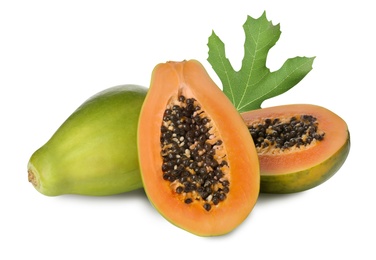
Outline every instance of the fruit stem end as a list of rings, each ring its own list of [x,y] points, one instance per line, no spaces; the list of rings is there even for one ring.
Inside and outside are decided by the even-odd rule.
[[[37,187],[38,183],[37,182],[37,178],[36,178],[34,173],[30,168],[28,171],[28,181],[35,187]]]

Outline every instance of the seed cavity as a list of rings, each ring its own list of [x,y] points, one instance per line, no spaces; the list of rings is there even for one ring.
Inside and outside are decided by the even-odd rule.
[[[216,126],[202,108],[202,106],[193,98],[188,98],[183,95],[180,95],[176,98],[171,99],[165,110],[161,126],[161,134],[160,138],[161,148],[161,154],[163,161],[161,168],[163,173],[162,178],[168,182],[173,192],[186,204],[200,203],[206,211],[210,211],[221,202],[225,200],[230,191],[229,168],[229,164],[226,159],[226,154],[221,138],[217,136]]]
[[[324,140],[325,132],[319,130],[319,125],[316,117],[309,115],[298,115],[287,118],[267,118],[248,126],[250,132],[256,147],[258,153],[275,153],[291,151],[295,149],[303,149],[315,144],[315,143]]]

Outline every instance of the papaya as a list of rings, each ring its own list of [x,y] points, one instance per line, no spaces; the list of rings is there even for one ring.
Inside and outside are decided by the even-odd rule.
[[[99,196],[121,193],[143,187],[139,170],[137,148],[137,127],[139,113],[147,91],[146,87],[135,85],[121,85],[106,89],[92,96],[76,109],[63,123],[46,143],[34,152],[28,162],[28,179],[39,192],[45,195],[54,196],[65,194],[75,194]]]
[[[346,122],[339,116],[333,112],[323,107],[309,104],[291,104],[264,108],[241,113],[243,119],[249,130],[257,150],[260,166],[260,192],[267,193],[293,193],[308,190],[323,183],[334,175],[341,167],[349,154],[350,146],[350,134]]]
[[[219,236],[230,232],[243,222],[253,209],[259,194],[260,178],[258,157],[253,140],[241,116],[224,94],[211,79],[202,64],[195,60],[170,61],[156,65],[152,73],[149,90],[142,107],[138,125],[138,151],[141,176],[145,192],[151,203],[162,216],[170,222],[180,228],[198,236]]]

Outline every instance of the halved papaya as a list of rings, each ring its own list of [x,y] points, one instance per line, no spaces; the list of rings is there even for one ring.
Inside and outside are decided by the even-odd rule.
[[[321,184],[333,176],[344,163],[348,155],[350,147],[350,137],[348,127],[345,121],[335,113],[323,107],[309,104],[292,104],[265,108],[242,113],[242,117],[249,129],[257,149],[260,165],[260,172],[261,176],[260,191],[266,193],[290,193],[308,190]]]
[[[145,191],[149,199],[156,209],[170,222],[183,229],[199,236],[214,236],[228,233],[238,226],[249,214],[255,205],[259,192],[259,165],[255,146],[246,126],[240,115],[223,93],[211,79],[202,65],[195,60],[176,62],[169,62],[158,64],[153,70],[150,87],[141,110],[138,128],[138,144],[139,160],[142,179]]]

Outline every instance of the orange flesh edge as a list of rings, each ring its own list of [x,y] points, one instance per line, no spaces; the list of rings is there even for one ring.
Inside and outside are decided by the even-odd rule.
[[[210,78],[200,63],[193,60],[182,62],[170,62],[157,65],[153,72],[151,85],[142,110],[139,123],[139,144],[140,164],[144,187],[148,196],[153,204],[164,217],[176,225],[198,235],[207,236],[224,234],[232,230],[244,220],[251,211],[258,197],[260,180],[257,154],[251,137],[241,117],[226,97]],[[193,203],[188,205],[179,199],[170,187],[170,183],[162,179],[162,158],[160,154],[160,129],[163,115],[170,98],[181,93],[188,97],[194,97],[218,128],[227,153],[227,159],[230,165],[230,190],[226,200],[215,206],[208,212],[203,208],[201,203]]]
[[[293,116],[306,114],[316,117],[319,124],[317,130],[325,132],[324,139],[315,143],[307,149],[296,150],[293,152],[288,152],[281,154],[259,154],[260,168],[262,175],[275,175],[295,172],[303,170],[319,164],[329,158],[339,150],[345,143],[348,137],[348,130],[347,125],[344,120],[330,110],[319,106],[307,104],[295,104],[293,105],[285,105],[276,107],[272,107],[246,112],[241,114],[246,124],[248,125],[255,121],[262,119],[271,118],[285,117],[289,118]]]

